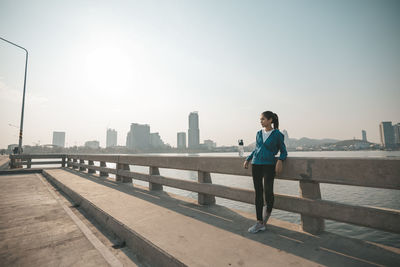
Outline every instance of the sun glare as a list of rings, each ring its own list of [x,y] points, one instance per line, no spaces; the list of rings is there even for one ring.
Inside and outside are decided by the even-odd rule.
[[[86,59],[86,67],[87,79],[90,85],[96,87],[96,89],[122,89],[131,85],[132,81],[133,70],[130,57],[129,59],[128,52],[118,47],[106,46],[95,48],[91,53],[89,53]]]

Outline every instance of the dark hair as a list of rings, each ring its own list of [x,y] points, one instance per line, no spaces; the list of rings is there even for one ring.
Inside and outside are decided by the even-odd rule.
[[[268,120],[272,118],[272,122],[274,127],[274,129],[279,129],[279,121],[278,116],[277,114],[272,112],[273,111],[266,111],[262,113],[263,116],[268,119]]]

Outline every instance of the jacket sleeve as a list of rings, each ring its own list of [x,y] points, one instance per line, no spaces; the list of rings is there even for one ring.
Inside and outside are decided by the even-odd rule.
[[[255,148],[250,155],[246,158],[246,161],[250,161],[252,159],[255,152]]]
[[[278,159],[278,160],[282,160],[282,161],[286,160],[287,156],[287,152],[285,143],[284,142],[284,136],[281,132],[281,134],[279,134],[279,139],[278,143],[279,145],[280,155]]]

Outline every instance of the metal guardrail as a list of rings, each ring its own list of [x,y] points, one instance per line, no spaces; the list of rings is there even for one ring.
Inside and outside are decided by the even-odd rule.
[[[328,219],[382,230],[396,233],[400,233],[400,211],[376,207],[366,207],[340,203],[321,199],[320,183],[325,183],[400,190],[400,159],[372,158],[325,158],[297,157],[287,159],[283,164],[283,171],[276,179],[299,181],[300,197],[281,194],[275,194],[274,208],[301,214],[301,222],[303,230],[315,234],[321,233],[325,227],[324,219]],[[116,181],[129,183],[135,179],[149,182],[149,190],[162,190],[163,185],[190,191],[197,192],[199,204],[206,205],[215,203],[215,196],[247,203],[254,204],[255,195],[253,190],[212,184],[211,174],[215,173],[245,176],[251,176],[251,168],[243,169],[243,158],[233,157],[206,157],[166,156],[107,155],[90,155],[50,154],[48,155],[16,155],[10,156],[11,160],[19,158],[27,164],[30,160],[38,158],[61,158],[61,161],[46,163],[57,164],[90,173],[99,172],[100,177],[106,177],[111,173],[116,175]],[[167,168],[181,170],[198,171],[198,181],[188,181],[159,175],[159,168]],[[149,166],[149,173],[142,173],[130,171],[130,165]],[[106,163],[115,163],[117,168],[108,168]],[[99,166],[95,166],[94,162],[99,162]]]

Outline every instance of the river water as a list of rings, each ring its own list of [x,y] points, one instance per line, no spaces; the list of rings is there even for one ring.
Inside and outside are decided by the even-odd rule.
[[[322,199],[327,200],[355,205],[366,206],[372,206],[400,210],[400,190],[382,189],[354,186],[328,184],[320,183]],[[375,242],[400,248],[400,234],[395,234],[369,228],[338,222],[331,220],[325,220],[325,229],[327,231],[346,236]],[[288,157],[371,157],[400,158],[400,151],[312,151],[308,152],[288,152]],[[217,174],[211,174],[213,183],[229,186],[249,189],[253,189],[252,177]],[[274,184],[274,193],[299,196],[299,182],[275,179]],[[160,168],[160,175],[188,180],[197,181],[197,171],[191,171],[177,170]],[[216,197],[216,203],[220,205],[254,214],[255,219],[255,209],[254,205],[239,202]],[[271,217],[293,223],[300,224],[300,214],[273,209]],[[238,153],[217,153],[179,154],[165,153],[163,154],[150,154],[152,155],[175,156],[213,156],[217,157],[226,156],[238,156]],[[165,191],[192,198],[197,200],[197,193],[164,186]],[[131,170],[145,173],[149,172],[149,167],[130,166]],[[134,184],[148,186],[148,182],[134,180]],[[108,164],[109,167],[115,167],[115,164]],[[249,154],[245,152],[245,157]]]

